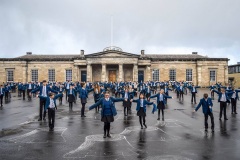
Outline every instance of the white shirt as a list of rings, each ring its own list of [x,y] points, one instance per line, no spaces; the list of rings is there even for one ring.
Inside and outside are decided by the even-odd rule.
[[[104,99],[107,101],[109,101],[109,98]]]
[[[194,86],[192,92],[196,92],[195,88]]]
[[[47,97],[47,92],[46,94],[47,91],[46,86],[43,86],[42,92],[42,96]]]
[[[3,91],[1,87],[0,94],[1,96],[3,93]]]
[[[51,98],[50,97],[50,101],[49,108],[55,108],[54,100]]]
[[[163,101],[163,96],[164,95],[160,94],[160,101]]]
[[[236,98],[236,93],[234,92],[231,98],[235,98],[234,99]]]
[[[33,85],[29,84],[29,88],[27,89],[32,89],[32,86]]]
[[[183,88],[181,85],[180,88],[181,92]]]
[[[128,93],[125,92],[125,99],[128,99]]]
[[[220,101],[225,102],[226,102],[226,94],[224,92],[224,95],[223,93]]]
[[[69,89],[70,87],[69,83],[67,83],[67,87],[65,88]]]
[[[98,89],[97,90],[96,88],[95,93],[98,94]]]
[[[143,99],[141,99],[140,102],[140,107],[143,107]]]

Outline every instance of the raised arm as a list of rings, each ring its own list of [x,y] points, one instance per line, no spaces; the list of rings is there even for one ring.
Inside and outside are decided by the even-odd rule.
[[[98,102],[94,104],[89,107],[89,110],[91,110],[95,108],[101,104],[103,99],[102,97],[102,99],[98,101]]]
[[[113,102],[117,102],[124,101],[124,98],[112,98],[114,97],[111,98]]]
[[[150,96],[150,99],[153,98],[157,97],[158,95],[159,94],[154,94],[156,95]]]

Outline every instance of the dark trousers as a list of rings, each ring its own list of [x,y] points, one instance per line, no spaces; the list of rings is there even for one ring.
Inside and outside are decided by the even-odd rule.
[[[18,90],[18,97],[21,97],[21,90]]]
[[[9,94],[9,92],[5,92],[5,100],[8,100]]]
[[[104,135],[108,134],[109,136],[110,130],[110,122],[104,122]]]
[[[46,100],[42,99],[40,99],[40,103],[39,114],[39,119],[41,119],[41,120],[46,117],[46,111],[44,109],[46,102]],[[42,115],[43,113],[43,117]]]
[[[59,97],[59,102],[62,103],[62,98],[64,97]]]
[[[194,103],[196,103],[196,92],[192,92],[191,102],[193,103],[193,99],[194,99]]]
[[[55,116],[55,108],[51,109],[48,109],[48,118],[49,124],[49,128],[52,129],[54,128]]]
[[[214,98],[214,93],[215,92],[211,91],[211,97]]]
[[[31,95],[30,94],[32,90],[33,89],[27,89],[27,93],[28,99],[31,99]]]
[[[2,107],[3,101],[3,95],[0,95],[0,103]]]
[[[82,103],[81,113],[81,117],[82,116],[86,115],[84,114],[85,112],[85,104],[87,103]]]
[[[164,120],[164,109],[158,109],[158,117],[160,120],[160,111],[162,111],[162,117]]]
[[[142,128],[143,124],[144,124],[145,126],[146,119],[145,121],[145,116],[139,116],[139,121]],[[142,122],[143,120],[143,123]]]
[[[204,114],[205,118],[205,129],[208,129],[208,115],[211,119],[211,129],[214,129],[214,120],[213,113],[211,112],[207,112],[209,113]]]
[[[69,102],[69,110],[72,110],[73,104],[73,102]]]
[[[220,116],[218,117],[222,118],[222,111],[224,115],[224,119],[227,119],[226,112],[226,107],[227,103],[225,102],[220,102]]]
[[[179,94],[179,100],[181,100],[182,99],[183,101],[183,93],[184,95],[183,91],[180,91]]]
[[[66,92],[66,101],[68,97],[68,93],[69,89],[66,89],[65,94]]]
[[[22,90],[23,95],[23,99],[25,99],[25,90]]]
[[[236,99],[232,98],[231,98],[232,112],[232,113],[236,113],[236,103],[237,103]]]
[[[124,109],[124,115],[128,115],[130,106],[131,104],[130,100],[128,99],[126,102],[124,99],[123,103]]]

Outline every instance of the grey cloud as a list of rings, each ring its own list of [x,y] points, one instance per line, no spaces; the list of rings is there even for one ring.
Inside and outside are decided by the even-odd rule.
[[[24,54],[28,51],[38,54],[78,54],[80,49],[84,49],[88,53],[97,52],[110,45],[110,23],[111,15],[114,15],[114,45],[121,47],[124,51],[136,53],[140,53],[140,49],[145,49],[147,53],[171,54],[186,53],[197,51],[201,54],[211,57],[224,57],[231,58],[229,64],[233,64],[240,60],[238,58],[238,53],[240,49],[240,32],[238,31],[240,27],[239,15],[240,15],[240,0],[203,0],[199,1],[187,0],[112,0],[53,0],[49,1],[45,0],[0,0],[0,57],[15,57]]]

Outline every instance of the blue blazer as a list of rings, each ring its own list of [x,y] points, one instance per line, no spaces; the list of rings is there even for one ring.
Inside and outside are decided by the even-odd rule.
[[[204,98],[202,98],[199,103],[195,110],[197,111],[202,105],[202,110],[205,115],[206,113],[207,115],[209,106],[213,107],[211,106],[213,106],[212,99],[210,98],[208,98],[206,102]],[[209,110],[212,112],[212,109]]]
[[[239,93],[240,91],[240,90],[235,90],[236,96],[235,100],[239,99],[238,91]],[[227,91],[231,93],[229,96],[230,100],[231,99],[234,92],[233,90],[231,90]]]
[[[86,87],[85,89],[83,89],[79,90],[79,98],[83,99],[87,99],[88,97],[88,91]]]
[[[192,86],[188,86],[188,89],[189,87],[191,94],[193,91],[193,87]],[[200,88],[200,86],[193,86],[195,87],[195,91],[197,94],[197,88]]]
[[[159,93],[157,94],[156,94],[152,96],[150,96],[150,99],[153,98],[157,97],[157,105],[159,103],[160,99],[160,93]],[[169,98],[173,98],[170,96],[165,95],[167,94],[163,94],[163,101],[165,105],[167,104],[166,99]]]
[[[50,97],[39,96],[40,99],[45,99],[46,101],[44,110],[46,111],[49,107],[50,103]],[[58,99],[58,98],[63,96],[62,92],[61,94],[55,95],[53,99],[54,100],[55,108],[57,109],[56,103],[56,99]]]
[[[144,99],[143,102],[143,107],[145,114],[146,112],[146,105],[153,105],[153,109],[152,112],[153,114],[156,110],[156,105],[152,102],[148,102],[148,101]],[[141,107],[141,101],[140,103],[141,99],[136,99],[138,100],[133,100],[133,102],[137,103],[136,110],[139,111]]]
[[[225,92],[227,102],[230,102],[231,97],[230,96],[231,94],[232,96],[233,92]],[[214,90],[212,91],[216,93],[217,93],[219,97],[218,96],[218,101],[219,103],[222,97],[222,93],[218,91]]]
[[[180,87],[179,85],[176,89],[179,93],[180,91]],[[185,91],[185,87],[183,85],[182,87],[182,91],[184,92]]]
[[[48,97],[49,92],[54,92],[52,93],[58,94],[58,92],[52,89],[48,86],[46,86],[46,92]],[[36,89],[31,91],[31,93],[35,93],[39,91],[41,96],[42,94],[43,86],[41,86],[37,88]]]
[[[133,99],[134,95],[134,91],[132,92],[128,92],[128,98],[129,100]],[[123,91],[119,93],[122,94],[122,98],[126,97],[125,96],[125,91]]]
[[[110,97],[109,100],[111,103],[111,109],[114,117],[115,116],[117,115],[117,112],[115,106],[115,102],[124,101],[124,99],[122,98],[116,98]],[[105,98],[101,98],[98,102],[89,107],[89,110],[91,110],[95,108],[101,104],[102,108],[101,113],[102,118],[104,115],[104,108],[105,110],[104,104]]]
[[[0,95],[4,95],[3,96],[5,95],[5,90],[6,89],[2,88],[2,94],[0,92]],[[1,87],[0,89],[1,91]]]
[[[72,94],[75,98],[76,96],[76,94],[75,89],[72,89]],[[69,90],[65,89],[67,90],[67,95],[71,94],[70,93],[70,88]]]

